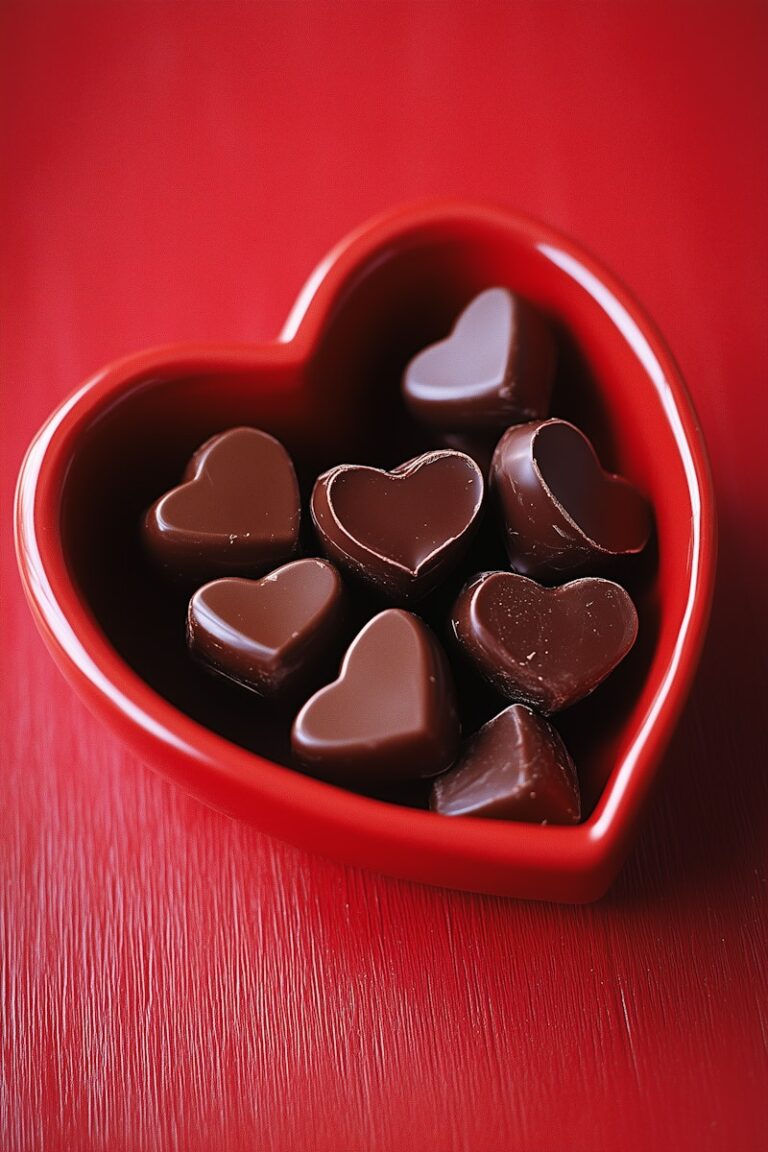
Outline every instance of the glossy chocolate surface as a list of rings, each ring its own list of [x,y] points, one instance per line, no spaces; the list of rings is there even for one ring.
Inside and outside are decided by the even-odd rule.
[[[259,580],[225,578],[209,583],[197,591],[190,601],[187,622],[187,642],[191,653],[211,670],[248,688],[260,695],[274,697],[294,691],[343,647],[344,597],[342,582],[334,567],[324,560],[302,559],[287,564]]]
[[[229,430],[209,439],[193,456],[185,472],[182,483],[155,502],[146,514],[142,525],[144,545],[157,564],[171,577],[197,581],[224,575],[258,575],[294,555],[298,542],[300,519],[300,495],[293,463],[282,445],[271,435],[253,428],[242,427]]]
[[[478,524],[484,491],[483,476],[474,461],[462,453],[447,450],[428,452],[390,472],[364,466],[341,465],[322,475],[315,484],[310,505],[313,519],[324,553],[345,571],[393,602],[403,604],[415,602],[434,589],[465,555]]]
[[[403,381],[404,398],[413,415],[425,423],[451,431],[490,429],[500,431],[508,425],[546,416],[549,409],[555,361],[555,340],[548,321],[530,304],[504,288],[495,287],[480,293],[462,312],[448,338],[423,350],[408,364]]]
[[[581,816],[580,792],[575,766],[558,733],[545,719],[524,705],[514,704],[487,723],[467,741],[457,765],[434,782],[430,802],[433,811],[448,816],[469,816],[547,824],[576,824]]]
[[[451,626],[459,648],[489,683],[507,698],[523,702],[547,714],[567,708],[590,694],[620,662],[635,643],[638,627],[637,611],[626,589],[611,581],[593,577],[582,578],[555,588],[546,588],[528,578],[509,572],[489,572],[476,577],[461,592],[452,611]]]
[[[292,747],[296,760],[311,773],[324,779],[361,788],[436,775],[450,767],[458,751],[460,732],[452,680],[446,657],[433,634],[418,617],[399,609],[388,609],[369,621],[346,652],[338,680],[321,689],[303,706],[292,727]]]
[[[503,519],[505,543],[512,568],[521,574],[555,582],[601,567],[617,557],[637,554],[646,545],[651,529],[651,511],[647,501],[626,479],[603,471],[589,440],[574,425],[554,419],[510,427],[499,440],[492,462],[490,482],[495,504]]]

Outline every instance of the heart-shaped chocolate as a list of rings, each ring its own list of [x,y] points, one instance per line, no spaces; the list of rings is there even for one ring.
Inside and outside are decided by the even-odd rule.
[[[224,574],[260,574],[294,554],[298,541],[300,518],[299,488],[293,464],[284,447],[273,436],[254,428],[238,427],[212,437],[195,452],[185,472],[182,484],[163,495],[147,512],[143,524],[143,539],[150,554],[169,575],[186,580],[198,580]]]
[[[459,316],[448,338],[423,350],[409,364],[403,377],[403,395],[411,412],[426,423],[449,431],[492,429],[499,431],[508,425],[545,416],[549,408],[555,359],[555,342],[549,323],[532,305],[502,287],[493,287],[476,296]]]
[[[547,714],[559,711],[588,696],[610,673],[631,649],[637,636],[638,618],[634,603],[624,588],[611,581],[594,577],[581,578],[556,588],[547,588],[526,577],[506,572],[488,572],[475,577],[461,592],[452,610],[452,628],[459,647],[488,681],[505,697],[524,702]]]
[[[426,453],[390,472],[359,465],[341,465],[320,476],[312,492],[311,513],[325,554],[347,573],[363,581],[392,601],[405,604],[421,599],[436,587],[464,555],[478,525],[485,483],[477,464],[463,453],[446,450]]]
[[[558,733],[546,720],[524,705],[516,703],[488,722],[466,742],[459,760],[453,769],[433,783],[430,804],[433,811],[450,816],[470,816],[551,824],[575,824],[580,820],[581,808],[579,784],[574,764]]]
[[[363,786],[434,776],[450,767],[458,750],[460,731],[453,684],[445,654],[428,627],[418,617],[399,609],[388,609],[373,618],[361,631],[345,654],[339,678],[315,694],[303,707],[292,726],[292,747],[296,760],[315,775],[334,782]]]
[[[278,696],[291,692],[340,648],[339,637],[344,622],[343,585],[332,564],[320,559],[301,559],[287,564],[259,580],[224,578],[208,583],[196,592],[190,601],[187,620],[187,640],[191,653],[213,671],[242,685],[263,696]]]
[[[512,567],[521,574],[551,581],[562,580],[621,557],[641,552],[651,531],[651,512],[647,500],[624,478],[603,471],[591,443],[581,431],[564,420],[552,419],[510,427],[499,440],[492,462],[490,485],[505,524],[505,542]]]

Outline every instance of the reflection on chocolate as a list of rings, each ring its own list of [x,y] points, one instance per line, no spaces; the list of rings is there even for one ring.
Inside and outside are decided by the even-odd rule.
[[[403,381],[404,398],[413,415],[428,424],[451,431],[488,429],[500,431],[508,425],[545,416],[549,409],[555,358],[555,341],[549,324],[533,306],[504,288],[496,287],[482,292],[462,312],[448,338],[423,350],[408,364]]]
[[[603,472],[590,441],[574,426],[562,420],[552,419],[509,428],[499,442],[493,458],[490,481],[495,501],[504,519],[505,541],[512,568],[522,574],[556,582],[602,565],[616,557],[639,553],[646,544],[651,528],[651,509],[643,496],[624,478]]]
[[[312,517],[325,554],[349,574],[365,582],[394,603],[412,603],[433,590],[464,556],[478,525],[485,483],[476,464],[464,454],[447,450],[429,452],[389,472],[364,466],[340,465],[321,476],[315,484],[311,504]]]
[[[340,648],[344,618],[342,581],[333,566],[323,560],[302,559],[289,563],[258,581],[239,578],[224,578],[211,582],[197,591],[190,601],[187,622],[187,641],[192,654],[216,673],[239,683],[260,695],[273,697],[290,692],[303,683]]]
[[[546,588],[525,577],[509,572],[489,572],[476,577],[461,592],[452,611],[452,628],[459,646],[484,677],[503,695],[549,713],[564,709],[587,696],[604,680],[630,650],[636,638],[638,626],[637,611],[627,591],[615,582],[593,577],[581,578],[556,588]]]
[[[297,715],[291,735],[295,759],[313,774],[330,781],[356,786],[364,790],[374,785],[436,775],[451,766],[458,749],[460,733],[452,680],[445,655],[429,629],[420,619],[400,609],[389,609],[376,616],[363,628],[346,653],[338,679],[315,694]]]
[[[258,575],[292,556],[297,547],[300,517],[299,489],[293,465],[284,447],[268,433],[242,426],[214,436],[195,453],[186,470],[181,485],[162,496],[147,512],[142,525],[144,544],[155,561],[172,577],[196,581],[221,575]]]
[[[581,813],[579,785],[574,764],[558,733],[548,722],[523,704],[514,704],[486,724],[465,743],[460,760],[453,769],[433,783],[430,806],[435,812],[449,816],[469,816],[553,824],[573,824],[579,821]]]

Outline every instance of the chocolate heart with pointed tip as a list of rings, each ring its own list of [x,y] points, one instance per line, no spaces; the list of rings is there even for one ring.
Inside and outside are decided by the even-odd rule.
[[[292,692],[309,678],[338,648],[345,617],[342,581],[334,567],[322,559],[300,559],[287,564],[259,580],[224,578],[208,583],[196,592],[190,601],[187,620],[187,642],[191,653],[213,671],[263,696],[276,697]]]
[[[453,684],[445,654],[428,627],[417,617],[401,609],[388,609],[376,616],[363,629],[346,652],[338,680],[320,690],[303,706],[292,727],[292,748],[297,761],[314,774],[330,781],[363,786],[434,776],[450,767],[457,753],[460,734]]]
[[[143,542],[153,558],[170,576],[196,581],[219,574],[258,574],[289,558],[297,548],[300,520],[300,499],[297,479],[291,459],[282,444],[272,436],[255,428],[239,427],[212,437],[196,451],[186,469],[182,484],[158,499],[147,512],[143,524]]]
[[[489,682],[505,697],[522,702],[548,714],[568,708],[591,693],[615,668],[634,645],[638,629],[637,611],[626,589],[609,580],[592,577],[578,579],[555,588],[547,588],[526,577],[506,572],[488,572],[475,577],[461,592],[454,605],[450,619],[458,647]]]
[[[562,580],[621,557],[637,554],[644,548],[651,530],[651,510],[646,498],[623,477],[603,471],[590,441],[579,429],[564,420],[552,419],[510,427],[497,444],[491,467],[490,486],[504,521],[504,538],[511,565],[520,574],[550,581]]]
[[[311,497],[311,514],[325,554],[347,572],[396,603],[412,603],[430,593],[465,555],[478,524],[484,489],[483,477],[476,463],[463,453],[445,450],[426,453],[389,472],[365,466],[340,465],[318,478]]]
[[[403,377],[403,396],[413,415],[428,424],[450,431],[493,429],[500,431],[508,425],[545,416],[549,408],[555,360],[555,344],[550,324],[533,306],[505,288],[494,286],[476,296],[459,316],[449,337],[423,350],[409,364]]]
[[[141,352],[98,371],[52,413],[30,446],[20,475],[16,509],[17,553],[26,595],[50,653],[83,699],[135,756],[215,808],[310,851],[419,882],[527,898],[584,902],[599,897],[613,881],[630,847],[691,685],[706,631],[715,570],[717,512],[699,423],[672,355],[640,306],[611,274],[569,238],[521,215],[459,200],[393,208],[340,243],[306,284],[279,339],[256,345],[186,344]],[[364,798],[292,771],[282,737],[270,723],[271,709],[237,692],[218,693],[192,668],[178,623],[181,598],[171,584],[159,596],[137,546],[136,522],[166,482],[169,460],[182,467],[196,446],[221,429],[245,424],[266,429],[317,472],[354,451],[359,460],[368,449],[373,389],[392,395],[383,365],[405,364],[416,349],[413,329],[425,319],[425,344],[483,284],[504,283],[542,302],[583,353],[588,383],[573,377],[568,409],[610,426],[618,470],[628,469],[653,499],[661,564],[644,563],[633,588],[645,640],[635,662],[634,691],[614,700],[609,725],[595,733],[589,708],[568,717],[578,745],[585,821],[576,828],[537,828],[505,821],[456,821]],[[223,696],[242,707],[222,714]]]
[[[488,722],[466,742],[457,765],[433,784],[430,806],[434,812],[449,816],[470,816],[548,824],[575,824],[581,819],[580,791],[575,766],[559,734],[547,721],[525,705],[516,703]]]

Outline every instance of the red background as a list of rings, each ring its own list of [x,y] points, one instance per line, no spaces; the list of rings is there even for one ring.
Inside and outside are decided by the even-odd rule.
[[[766,1147],[768,1116],[766,661],[765,653],[768,232],[768,9],[764,4],[516,3],[223,3],[3,4],[2,9],[2,276],[3,722],[0,830],[1,1145],[5,1149],[393,1149],[748,1150]],[[721,519],[719,584],[703,666],[636,851],[607,899],[586,909],[526,904],[420,888],[311,857],[210,812],[143,769],[85,712],[47,658],[22,599],[8,532],[13,483],[25,445],[51,408],[102,363],[147,345],[182,340],[246,341],[274,336],[313,264],[347,229],[393,203],[432,194],[468,195],[526,210],[571,233],[618,272],[652,313],[687,377],[711,451]]]

